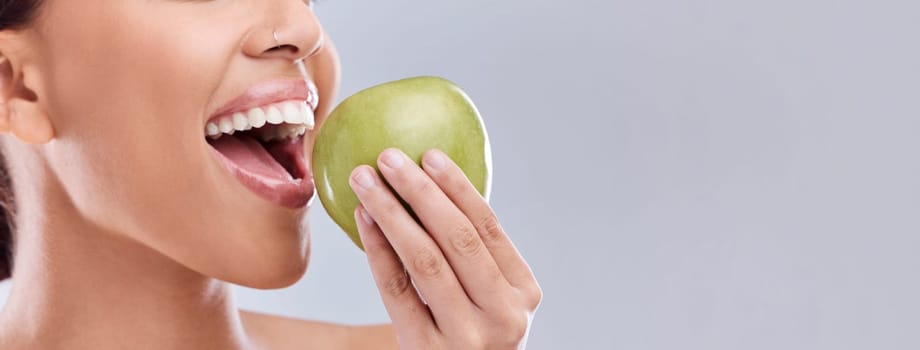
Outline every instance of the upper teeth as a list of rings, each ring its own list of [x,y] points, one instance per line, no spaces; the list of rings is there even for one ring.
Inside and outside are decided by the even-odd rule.
[[[230,115],[223,116],[206,124],[205,135],[215,140],[224,134],[232,135],[235,131],[243,131],[260,128],[267,124],[275,125],[286,124],[268,132],[264,132],[259,135],[263,141],[269,141],[281,138],[293,138],[304,134],[308,130],[314,130],[315,123],[313,110],[306,101],[286,101],[264,106],[256,107],[244,112],[237,112]]]

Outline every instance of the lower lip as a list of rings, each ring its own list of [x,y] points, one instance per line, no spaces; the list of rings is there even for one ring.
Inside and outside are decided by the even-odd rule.
[[[282,181],[271,179],[266,179],[252,174],[245,169],[238,166],[212,147],[208,147],[222,165],[226,169],[241,183],[251,191],[266,200],[280,206],[292,209],[299,209],[309,206],[313,201],[315,194],[315,185],[311,174],[307,173],[302,179],[296,179],[288,181]]]

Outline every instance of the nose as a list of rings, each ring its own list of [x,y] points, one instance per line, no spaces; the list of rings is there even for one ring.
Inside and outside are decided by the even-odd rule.
[[[255,58],[277,58],[291,61],[308,58],[320,50],[323,44],[323,30],[310,6],[301,1],[267,1],[263,3],[273,8],[265,9],[274,15],[269,15],[263,24],[254,28],[243,44],[243,50],[246,55]]]

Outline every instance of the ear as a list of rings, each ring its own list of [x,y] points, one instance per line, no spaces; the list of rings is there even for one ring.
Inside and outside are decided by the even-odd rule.
[[[48,143],[54,136],[54,131],[50,118],[39,103],[38,97],[28,83],[28,78],[25,74],[21,61],[17,55],[10,53],[20,53],[27,50],[13,50],[8,35],[0,35],[0,62],[0,132],[9,133],[25,143],[36,144]]]

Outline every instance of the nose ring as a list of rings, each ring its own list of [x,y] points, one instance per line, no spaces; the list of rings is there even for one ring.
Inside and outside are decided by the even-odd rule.
[[[281,47],[277,34],[277,32],[276,28],[273,28],[273,30],[272,35],[276,45],[275,46],[276,49]]]

